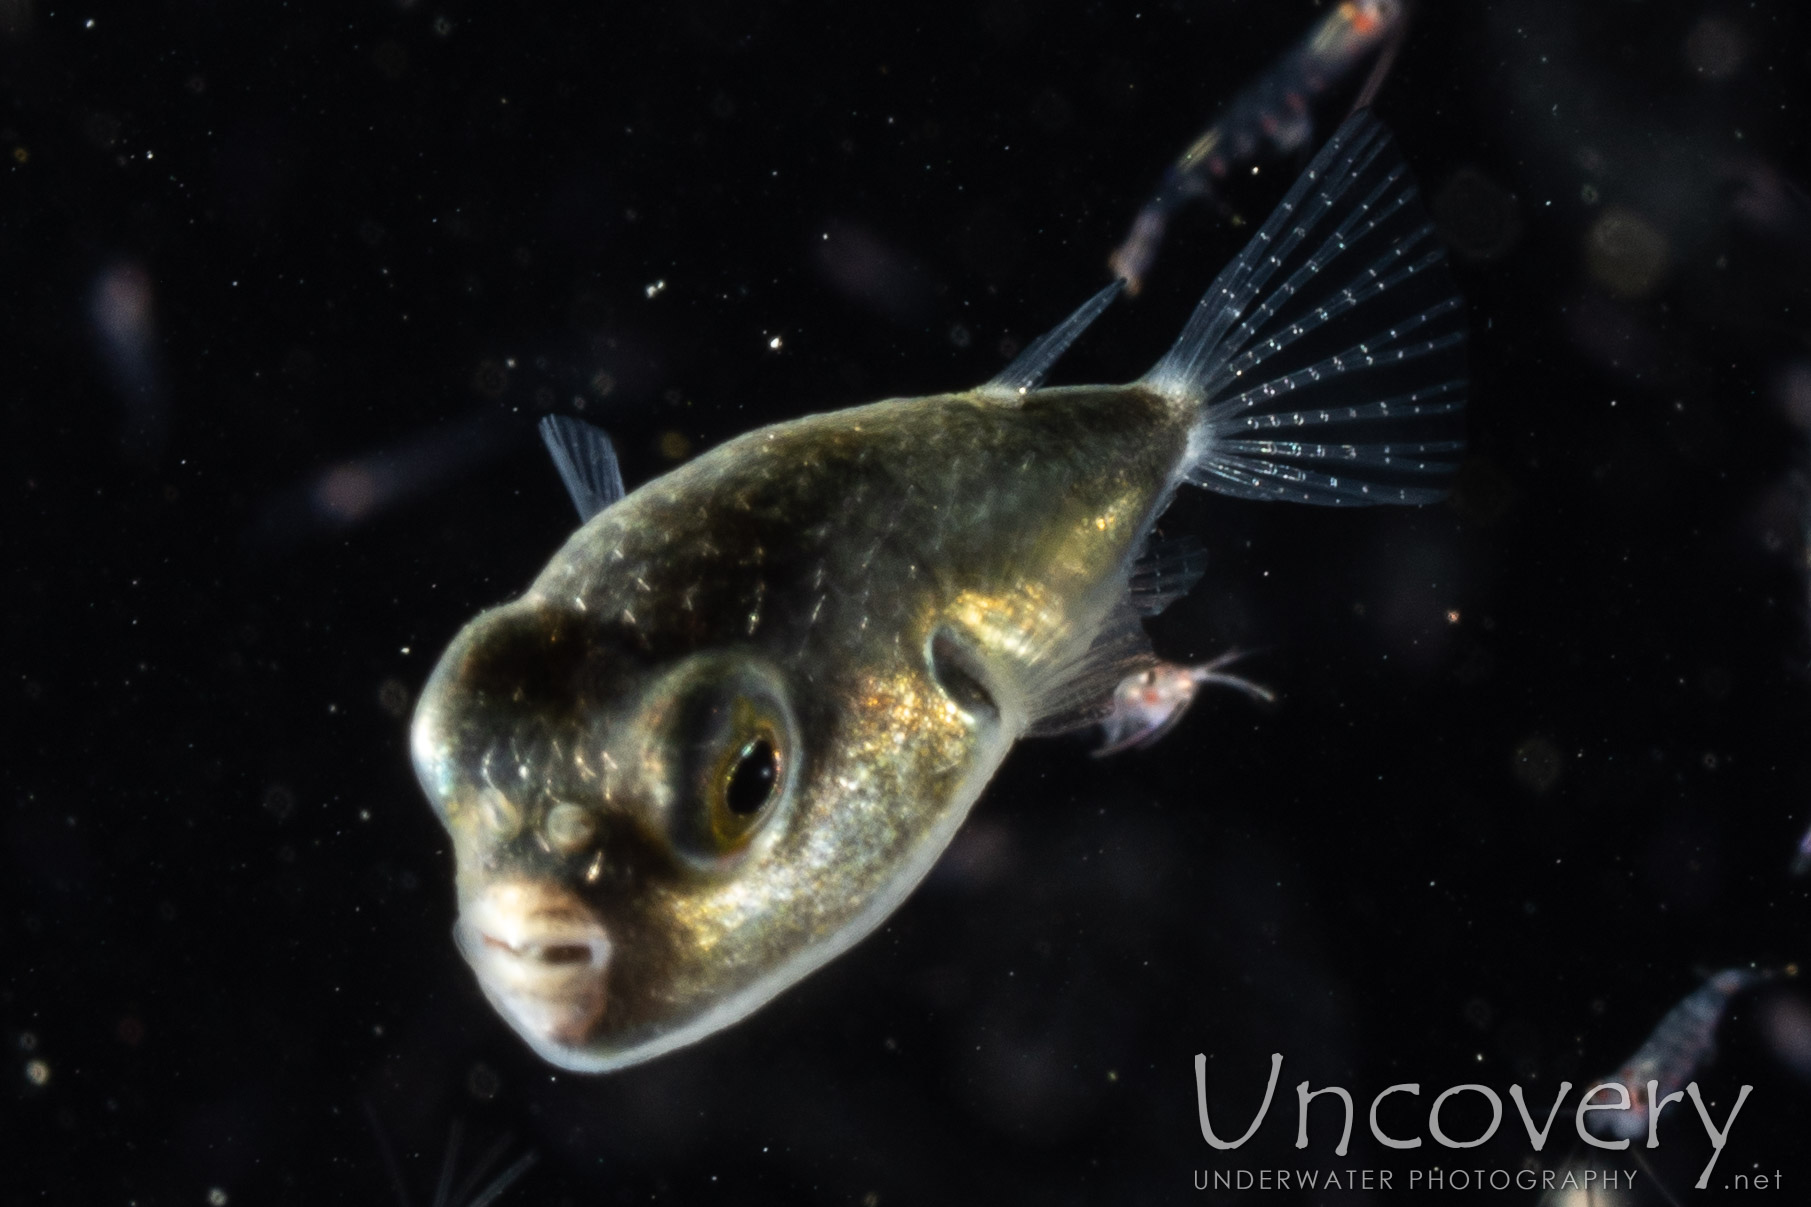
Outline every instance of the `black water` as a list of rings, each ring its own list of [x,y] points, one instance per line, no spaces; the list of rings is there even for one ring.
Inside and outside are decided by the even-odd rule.
[[[6,392],[9,803],[0,956],[9,1200],[105,1204],[394,1203],[428,1203],[456,1123],[462,1174],[493,1143],[540,1158],[502,1203],[1134,1203],[1232,1200],[1195,1180],[1280,1169],[1389,1171],[1395,1193],[1257,1194],[1259,1201],[1396,1201],[1416,1171],[1556,1169],[1577,1146],[1569,1097],[1545,1152],[1533,1155],[1506,1091],[1520,1083],[1534,1106],[1619,1067],[1668,1008],[1720,967],[1754,965],[1777,979],[1737,1000],[1699,1081],[1717,1119],[1753,1084],[1711,1182],[1780,1171],[1789,1199],[1810,1187],[1807,993],[1783,970],[1807,955],[1808,885],[1788,870],[1811,811],[1811,667],[1803,484],[1811,379],[1807,20],[1790,4],[1427,4],[1378,102],[1431,198],[1471,312],[1472,444],[1453,502],[1421,511],[1332,512],[1191,497],[1176,517],[1212,550],[1208,580],[1159,624],[1159,648],[1180,659],[1244,647],[1281,706],[1212,695],[1157,749],[1095,762],[1082,741],[1027,743],[1012,757],[942,866],[881,932],[732,1031],[644,1067],[598,1079],[550,1069],[492,1015],[452,945],[452,857],[408,767],[405,717],[435,656],[464,619],[522,589],[571,527],[571,510],[531,433],[538,414],[576,410],[614,433],[632,486],[741,429],[818,409],[975,384],[1105,281],[1104,259],[1165,167],[1221,103],[1325,13],[1309,3],[844,7],[703,2],[655,6],[155,4],[128,10],[0,1],[0,287]],[[1179,221],[1143,297],[1114,311],[1058,371],[1061,381],[1129,379],[1159,354],[1242,231],[1205,206]],[[1419,1083],[1383,1111],[1385,1128],[1423,1137],[1433,1095],[1472,1082],[1505,1096],[1504,1127],[1481,1149],[1388,1151],[1369,1136],[1364,1109],[1380,1089]],[[1710,1151],[1690,1103],[1669,1109],[1637,1184],[1687,1196]],[[1286,1059],[1271,1118],[1241,1151],[1211,1150],[1197,1125],[1193,1057],[1207,1053],[1218,1130],[1242,1132],[1275,1051]],[[1335,1157],[1336,1110],[1319,1099],[1311,1148],[1295,1149],[1294,1084],[1347,1086],[1359,1102],[1352,1153]],[[1268,162],[1229,193],[1229,214],[1259,219],[1298,164]],[[1489,1122],[1471,1093],[1445,1119],[1460,1138]],[[1425,1189],[1414,1194],[1533,1203],[1533,1192]]]

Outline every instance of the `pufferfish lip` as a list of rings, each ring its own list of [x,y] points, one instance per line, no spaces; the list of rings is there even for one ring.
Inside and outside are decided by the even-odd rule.
[[[608,999],[608,975],[612,946],[606,930],[585,902],[558,884],[518,880],[492,885],[465,903],[455,930],[456,941],[489,999],[525,1036],[545,1048],[583,1044],[602,1018]]]

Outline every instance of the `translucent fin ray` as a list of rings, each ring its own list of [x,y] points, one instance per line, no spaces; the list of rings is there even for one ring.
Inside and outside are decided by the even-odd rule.
[[[1437,501],[1462,449],[1464,312],[1445,259],[1407,168],[1382,125],[1363,111],[1343,125],[1198,305],[1175,346],[1144,376],[1143,385],[1200,411],[1183,480],[1238,497],[1290,499],[1324,506]]]
[[[1191,535],[1168,539],[1153,538],[1145,554],[1134,563],[1128,580],[1128,603],[1139,616],[1155,616],[1189,592],[1205,573],[1207,556],[1204,546]]]
[[[1200,385],[1211,375],[1214,353],[1222,348],[1223,337],[1246,313],[1260,289],[1347,194],[1359,175],[1373,163],[1386,138],[1382,126],[1364,112],[1347,121],[1321,150],[1242,251],[1221,272],[1197,306],[1174,347],[1147,374],[1144,381],[1166,395],[1198,398]]]
[[[1384,194],[1400,182],[1407,170],[1398,164],[1323,242],[1318,250],[1261,303],[1254,308],[1229,341],[1229,347],[1241,347],[1248,343],[1252,333],[1266,322],[1294,296],[1306,282],[1328,265],[1351,240],[1362,237],[1372,228],[1386,220],[1415,195],[1412,186],[1397,193],[1389,204],[1376,212],[1372,211]],[[1361,218],[1365,220],[1364,229],[1357,229]]]
[[[1262,440],[1225,441],[1218,449],[1229,460],[1253,457],[1304,464],[1332,464],[1359,468],[1392,469],[1400,472],[1443,476],[1454,471],[1457,465],[1449,460],[1429,459],[1442,455],[1463,452],[1463,441],[1435,441],[1357,444]]]
[[[1194,587],[1206,571],[1207,550],[1192,535],[1175,538],[1151,538],[1144,554],[1130,564],[1124,595],[1119,599],[1088,648],[1065,663],[1049,666],[1029,688],[1031,734],[1048,735],[1067,732],[1099,723],[1114,710],[1116,695],[1128,681],[1160,664],[1140,620],[1158,614]]]
[[[1087,649],[1066,663],[1050,667],[1028,693],[1030,715],[1029,735],[1042,736],[1060,734],[1095,724],[1111,711],[1115,691],[1124,680],[1158,663],[1152,645],[1141,624],[1141,615],[1127,596],[1116,605]]]
[[[612,443],[603,431],[584,421],[566,416],[548,415],[539,422],[538,430],[583,523],[622,497],[625,492],[619,464]]]
[[[1362,404],[1334,406],[1297,411],[1268,411],[1260,415],[1241,416],[1244,431],[1298,430],[1392,419],[1429,419],[1459,414],[1465,406],[1463,379],[1452,379],[1423,389],[1409,391],[1390,398]]]
[[[1346,312],[1405,280],[1414,273],[1428,269],[1440,262],[1441,252],[1431,252],[1387,275],[1382,274],[1390,265],[1398,261],[1424,237],[1432,234],[1432,226],[1424,226],[1393,248],[1313,313],[1287,325],[1283,330],[1230,360],[1203,387],[1206,395],[1211,396],[1273,355]]]
[[[1458,300],[1454,297],[1374,337],[1300,369],[1279,376],[1208,408],[1208,423],[1222,423],[1244,411],[1305,386],[1316,384],[1357,369],[1381,367],[1458,346],[1464,342],[1463,332],[1450,332],[1410,344],[1396,346],[1402,336],[1430,323],[1446,312],[1457,308]]]
[[[1446,496],[1445,484],[1421,485],[1380,482],[1363,471],[1388,467],[1359,465],[1353,474],[1327,473],[1271,459],[1246,456],[1205,458],[1190,469],[1186,481],[1234,497],[1257,499],[1280,499],[1316,505],[1357,505],[1396,504],[1419,505],[1438,501]]]
[[[1052,367],[1075,341],[1112,303],[1125,288],[1125,280],[1118,279],[1095,294],[1059,325],[1035,339],[995,377],[981,387],[981,391],[1017,396],[1040,386]]]

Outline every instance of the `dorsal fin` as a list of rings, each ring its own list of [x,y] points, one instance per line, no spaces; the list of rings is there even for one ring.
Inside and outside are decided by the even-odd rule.
[[[583,523],[623,496],[625,492],[618,461],[610,440],[602,430],[581,420],[567,416],[548,415],[539,422],[538,429]]]
[[[1082,333],[1117,297],[1126,285],[1124,279],[1117,279],[1088,300],[1058,326],[1035,339],[998,375],[980,387],[982,392],[1017,396],[1040,386],[1054,364]]]

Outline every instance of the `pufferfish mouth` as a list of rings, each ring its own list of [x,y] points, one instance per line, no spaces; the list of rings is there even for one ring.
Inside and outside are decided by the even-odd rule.
[[[455,930],[456,940],[487,996],[524,1037],[543,1048],[582,1044],[601,1020],[607,1000],[607,975],[612,947],[606,930],[583,900],[556,884],[514,880],[491,886],[465,903]]]

